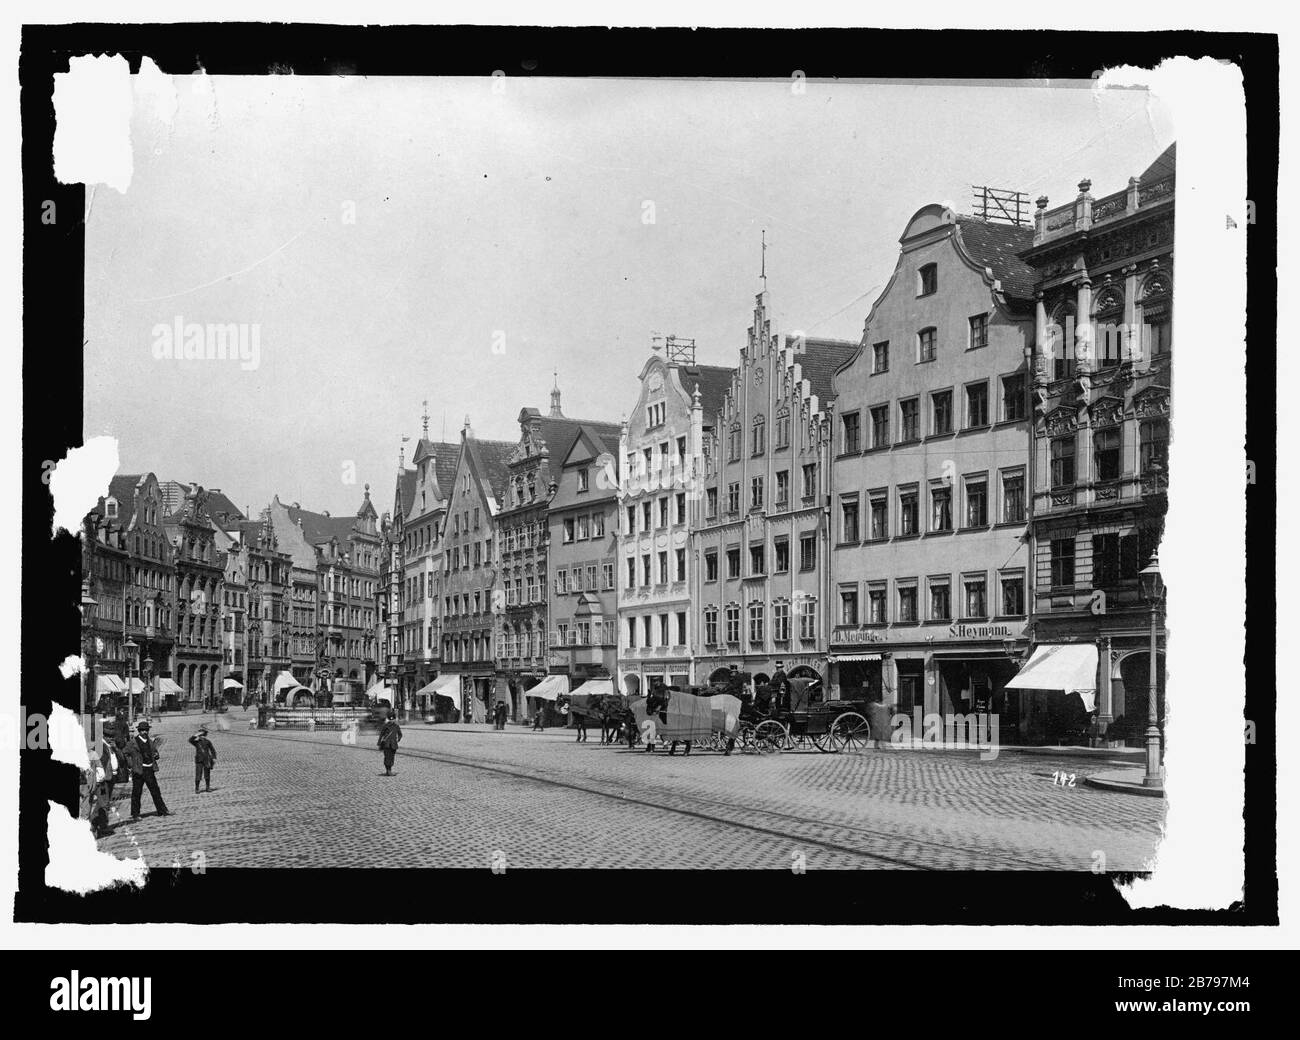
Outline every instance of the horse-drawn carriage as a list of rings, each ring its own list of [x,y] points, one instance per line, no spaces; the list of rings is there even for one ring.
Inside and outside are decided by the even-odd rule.
[[[744,714],[742,742],[760,752],[769,752],[813,748],[824,753],[862,750],[872,739],[867,702],[852,700],[823,700],[821,680],[797,678],[788,680],[788,694],[770,687],[760,695]]]

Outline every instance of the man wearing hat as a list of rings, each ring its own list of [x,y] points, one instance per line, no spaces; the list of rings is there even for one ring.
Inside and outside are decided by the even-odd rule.
[[[195,749],[195,793],[199,793],[199,786],[201,780],[206,784],[205,791],[210,792],[211,788],[211,770],[216,760],[215,748],[208,738],[208,731],[206,726],[200,726],[197,732],[188,739]]]
[[[131,816],[134,821],[140,816],[142,789],[147,785],[158,816],[168,816],[169,812],[161,795],[156,776],[160,758],[158,744],[149,734],[150,724],[146,719],[137,724],[137,736],[127,744],[127,755],[132,775]]]

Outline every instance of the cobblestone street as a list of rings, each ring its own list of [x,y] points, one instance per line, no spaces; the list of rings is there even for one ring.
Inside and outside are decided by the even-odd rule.
[[[211,793],[194,794],[190,720],[165,720],[154,732],[166,736],[160,780],[172,817],[156,818],[147,791],[140,821],[128,820],[129,801],[117,801],[113,832],[100,847],[122,857],[140,854],[161,868],[201,850],[208,868],[275,867],[492,867],[494,858],[507,868],[789,868],[800,854],[809,869],[1029,869],[1126,871],[1147,869],[1159,839],[1164,801],[1086,788],[1082,776],[1116,767],[1110,757],[1073,758],[1006,750],[994,761],[981,762],[977,752],[879,749],[836,755],[802,752],[761,755],[696,752],[687,757],[600,746],[598,729],[588,743],[576,744],[571,731],[494,730],[406,725],[393,777],[385,777],[374,734],[363,731],[352,746],[337,731],[295,732],[248,729],[244,716],[234,712],[211,731],[219,756]],[[1052,784],[1057,768],[1077,776],[1073,788]]]

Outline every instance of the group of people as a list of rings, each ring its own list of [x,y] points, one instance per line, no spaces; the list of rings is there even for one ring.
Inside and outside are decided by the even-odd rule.
[[[110,816],[115,788],[129,778],[131,782],[130,817],[133,822],[141,816],[143,790],[148,789],[157,816],[171,816],[158,783],[158,771],[161,760],[161,738],[151,736],[151,724],[146,718],[137,723],[135,736],[131,736],[125,714],[120,711],[114,721],[105,725],[98,759],[92,756],[89,782],[87,786],[88,815],[94,836],[101,839],[111,833]],[[211,773],[217,759],[216,749],[209,738],[206,726],[202,726],[187,739],[194,748],[195,776],[195,793],[211,792]]]

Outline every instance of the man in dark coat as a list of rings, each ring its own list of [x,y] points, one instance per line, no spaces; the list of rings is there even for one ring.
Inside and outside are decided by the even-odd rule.
[[[137,736],[126,745],[126,753],[132,776],[131,815],[133,820],[139,819],[143,787],[148,788],[158,816],[170,815],[160,791],[157,779],[157,771],[160,759],[158,743],[149,736],[150,724],[146,719],[137,724]]]
[[[790,681],[781,661],[777,661],[775,671],[769,682],[772,693],[774,710],[781,713],[789,712],[791,707],[790,693],[791,689]]]
[[[200,727],[197,733],[188,738],[189,743],[195,747],[195,793],[199,793],[201,780],[206,784],[205,790],[210,792],[211,770],[217,758],[215,748],[208,738],[208,731],[206,727]]]
[[[385,769],[385,775],[392,776],[392,768],[398,746],[402,736],[402,732],[396,720],[394,712],[390,709],[386,720],[379,733],[378,746],[382,750]]]

